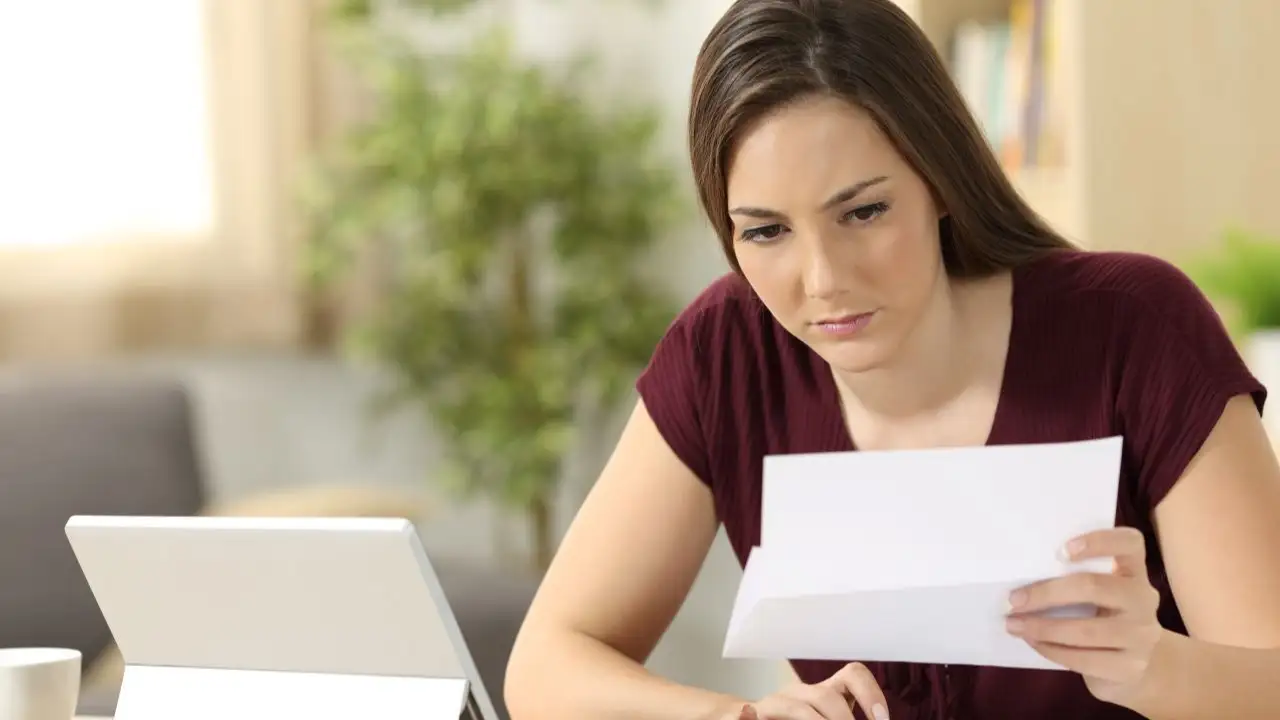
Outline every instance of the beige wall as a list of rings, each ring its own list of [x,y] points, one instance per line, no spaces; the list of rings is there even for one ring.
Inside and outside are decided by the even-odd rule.
[[[1280,50],[1273,33],[1280,24],[1280,3],[1269,0],[1081,0],[1079,6],[1081,79],[1084,102],[1081,133],[1088,140],[1083,197],[1092,247],[1136,250],[1176,258],[1214,242],[1226,227],[1234,224],[1280,234],[1280,134]]]

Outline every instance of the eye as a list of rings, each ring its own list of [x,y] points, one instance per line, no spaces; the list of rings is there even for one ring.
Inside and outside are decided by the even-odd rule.
[[[882,202],[878,202],[872,204],[861,206],[853,209],[844,216],[847,221],[851,219],[865,223],[873,221],[889,209],[888,203]]]
[[[783,231],[783,227],[779,224],[774,224],[770,225],[745,229],[741,234],[742,241],[765,241],[774,239],[780,235]]]

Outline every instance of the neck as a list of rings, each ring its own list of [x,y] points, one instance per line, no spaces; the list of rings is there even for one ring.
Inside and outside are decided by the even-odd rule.
[[[943,275],[933,301],[893,359],[881,367],[861,372],[849,372],[833,369],[845,407],[859,412],[891,420],[900,420],[929,413],[944,407],[961,395],[973,382],[980,369],[975,350],[982,344],[975,339],[968,292]]]

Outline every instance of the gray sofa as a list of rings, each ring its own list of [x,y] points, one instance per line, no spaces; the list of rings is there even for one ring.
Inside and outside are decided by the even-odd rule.
[[[82,692],[81,713],[108,716],[114,708],[118,685],[110,681],[113,672],[95,666],[110,665],[114,651],[111,635],[77,566],[62,529],[73,514],[190,515],[208,511],[192,399],[182,382],[162,377],[78,376],[41,374],[0,378],[0,647],[53,646],[76,648],[84,654],[87,681],[96,675],[100,683]],[[432,557],[485,684],[506,717],[501,695],[507,655],[536,586],[533,580],[488,568]],[[365,506],[345,513],[342,506],[319,508],[303,505],[284,514],[377,514]],[[269,508],[287,507],[288,497],[275,499]]]

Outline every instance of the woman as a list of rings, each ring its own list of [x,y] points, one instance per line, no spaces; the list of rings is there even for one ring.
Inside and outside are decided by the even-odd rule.
[[[1079,252],[1037,219],[1009,185],[928,40],[889,0],[737,0],[707,38],[696,65],[689,122],[691,161],[703,204],[735,271],[710,286],[671,326],[637,385],[641,398],[611,459],[564,541],[521,631],[509,668],[505,695],[516,720],[694,719],[845,720],[852,718],[1280,718],[1280,471],[1259,419],[1266,392],[1248,372],[1209,305],[1184,275],[1162,261],[1140,255]],[[1015,591],[1007,630],[1074,672],[793,661],[802,683],[763,699],[735,698],[673,684],[641,668],[686,595],[721,521],[741,561],[759,540],[761,460],[767,454],[1083,440],[1117,434],[1125,436],[1118,528],[1075,538],[1066,548],[1074,557],[1114,557],[1113,573],[1072,575]],[[1104,608],[1096,619],[1048,619],[1034,611],[1079,602]],[[848,508],[852,522],[873,508]]]

